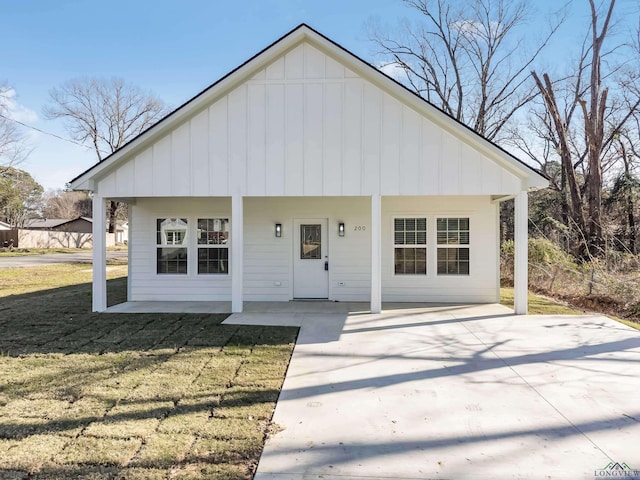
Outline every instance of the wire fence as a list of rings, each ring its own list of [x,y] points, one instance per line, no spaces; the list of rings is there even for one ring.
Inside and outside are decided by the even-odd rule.
[[[622,253],[592,260],[581,264],[576,263],[570,256],[561,251],[558,246],[544,239],[529,239],[529,267],[528,271],[529,287],[533,291],[564,300],[575,306],[628,318],[640,319],[640,256]],[[513,286],[513,258],[512,245],[506,241],[502,248],[501,261],[501,271],[503,286]]]

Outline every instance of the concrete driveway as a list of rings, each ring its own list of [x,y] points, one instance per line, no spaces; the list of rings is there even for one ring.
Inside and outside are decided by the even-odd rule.
[[[617,463],[640,470],[640,332],[600,316],[513,316],[509,309],[496,305],[384,310],[382,315],[329,313],[235,314],[226,321],[233,323],[301,323],[301,330],[273,420],[282,430],[268,439],[254,480],[279,479],[505,479],[509,478],[594,479]]]
[[[64,253],[35,255],[29,255],[10,257],[0,257],[0,268],[15,268],[37,266],[51,265],[63,263],[92,263],[92,252],[90,250],[85,252]],[[122,251],[107,251],[107,259],[127,259],[127,250]]]

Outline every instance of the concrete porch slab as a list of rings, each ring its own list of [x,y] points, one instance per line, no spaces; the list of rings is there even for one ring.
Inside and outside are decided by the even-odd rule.
[[[362,314],[370,312],[370,304],[366,302],[344,302],[305,300],[296,300],[287,302],[268,302],[264,301],[250,302],[244,302],[243,309],[245,314],[263,314],[267,313],[282,314],[332,314],[337,313]],[[106,313],[231,313],[231,302],[201,301],[128,301],[107,308]],[[426,303],[383,303],[383,309],[387,314],[396,311],[401,311],[408,313],[412,311],[421,312],[425,310],[441,309],[454,310],[460,308],[468,308],[470,305],[461,305]],[[496,304],[496,308],[505,309]]]
[[[231,302],[225,302],[186,301],[129,301],[106,308],[106,313],[229,313],[231,310]]]

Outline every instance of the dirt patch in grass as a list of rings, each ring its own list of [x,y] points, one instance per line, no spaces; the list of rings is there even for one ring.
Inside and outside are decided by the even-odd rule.
[[[0,271],[0,462],[0,478],[191,479],[252,479],[267,433],[276,430],[270,421],[298,331],[294,328],[220,325],[225,315],[187,314],[94,314],[90,311],[90,270],[84,265],[63,265]],[[109,271],[109,303],[123,302],[126,292],[126,266]]]

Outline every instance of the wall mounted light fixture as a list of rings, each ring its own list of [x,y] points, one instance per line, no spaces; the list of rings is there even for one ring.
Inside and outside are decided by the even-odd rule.
[[[276,237],[280,238],[282,235],[282,226],[280,223],[276,223],[275,226],[275,237]]]
[[[345,224],[342,222],[340,222],[338,226],[338,234],[340,237],[344,237],[345,235]]]

